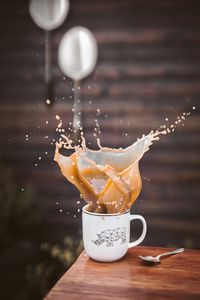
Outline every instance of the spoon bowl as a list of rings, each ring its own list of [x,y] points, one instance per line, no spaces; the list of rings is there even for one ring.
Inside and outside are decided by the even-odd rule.
[[[29,6],[29,8],[30,14],[36,25],[42,29],[50,31],[55,29],[59,27],[65,20],[69,10],[69,1],[67,0],[31,0]]]
[[[58,61],[61,71],[66,75],[75,81],[79,81],[88,76],[94,69],[96,64],[97,58],[97,44],[95,39],[93,35],[87,28],[80,26],[76,26],[69,30],[63,37],[59,46],[58,55]]]
[[[160,261],[160,259],[156,257],[150,256],[140,256],[139,254],[139,258],[140,258],[145,261],[151,263],[159,263]]]

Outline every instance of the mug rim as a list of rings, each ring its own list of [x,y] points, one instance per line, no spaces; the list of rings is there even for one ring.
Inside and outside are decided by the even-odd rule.
[[[105,214],[107,213],[95,213],[87,211],[86,208],[88,205],[87,203],[82,209],[82,213],[83,213],[94,216],[108,217],[119,216],[129,213],[130,213],[130,210],[126,210],[125,212],[121,213]]]

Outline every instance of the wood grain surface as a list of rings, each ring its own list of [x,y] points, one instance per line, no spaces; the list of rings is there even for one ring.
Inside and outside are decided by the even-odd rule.
[[[91,147],[97,147],[93,134],[98,109],[102,109],[99,118],[102,145],[107,146],[122,147],[127,146],[143,134],[164,124],[166,116],[172,121],[184,111],[189,111],[193,105],[197,108],[181,128],[174,133],[164,137],[153,145],[140,164],[143,189],[132,211],[145,215],[148,225],[148,235],[145,240],[145,244],[168,246],[173,245],[200,248],[200,199],[200,120],[199,116],[200,86],[200,0],[180,0],[76,0],[70,1],[70,9],[68,17],[62,26],[52,32],[54,96],[52,100],[54,104],[50,107],[46,105],[47,96],[44,81],[44,32],[34,24],[29,13],[27,0],[20,1],[2,1],[0,13],[0,129],[0,158],[8,166],[15,170],[19,189],[31,186],[37,193],[36,199],[42,209],[46,211],[48,217],[49,231],[45,238],[54,242],[61,242],[67,234],[75,234],[80,230],[81,216],[77,211],[84,203],[77,205],[80,193],[66,181],[53,161],[54,148],[50,141],[57,136],[55,131],[56,125],[55,114],[61,115],[66,131],[72,118],[73,94],[73,82],[61,73],[57,62],[58,46],[65,32],[74,26],[81,25],[92,31],[98,43],[99,54],[96,70],[81,83],[81,97],[83,113],[83,125],[87,141],[91,143]],[[29,136],[28,142],[25,135]]]
[[[110,263],[99,263],[92,260],[83,252],[74,264],[64,275],[53,288],[45,298],[45,300],[82,299],[89,299],[94,300],[99,299],[125,299],[140,300],[148,299],[185,300],[200,299],[200,251],[187,250],[183,253],[168,257],[162,259],[161,263],[152,266],[144,264],[138,257],[138,255],[151,255],[155,256],[161,253],[170,250],[166,248],[138,247],[129,250],[126,256],[118,262]]]

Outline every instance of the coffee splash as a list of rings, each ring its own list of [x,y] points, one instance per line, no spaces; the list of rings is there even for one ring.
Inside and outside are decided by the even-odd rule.
[[[142,184],[139,168],[139,162],[145,152],[149,150],[149,146],[152,145],[153,141],[158,140],[160,134],[167,134],[166,130],[153,132],[152,130],[148,135],[144,136],[130,146],[124,149],[121,148],[115,149],[100,146],[100,140],[98,139],[99,150],[95,151],[87,148],[83,134],[81,146],[72,146],[72,140],[66,136],[62,135],[62,137],[56,145],[55,157],[54,158],[58,164],[65,178],[77,187],[83,198],[89,205],[89,210],[94,212],[103,213],[121,213],[130,208],[137,198],[141,190]],[[64,156],[59,152],[62,147],[66,149],[73,149],[74,153],[68,157]]]
[[[70,182],[75,185],[80,192],[82,197],[88,204],[88,210],[92,212],[101,213],[121,213],[131,208],[132,205],[138,197],[142,187],[142,182],[139,169],[139,162],[142,158],[145,152],[147,152],[155,140],[159,140],[160,135],[167,134],[174,131],[185,119],[192,113],[188,112],[178,116],[176,121],[173,124],[160,126],[160,130],[152,131],[128,147],[123,149],[121,148],[117,149],[102,147],[100,143],[100,140],[95,133],[99,150],[92,150],[88,148],[82,131],[81,130],[80,145],[74,147],[72,139],[68,136],[61,134],[61,137],[56,144],[55,156],[54,159],[58,164],[64,177]],[[60,153],[61,148],[73,150],[73,154],[69,156],[65,156]],[[62,120],[58,117],[59,122],[57,131],[62,132]],[[165,121],[169,121],[167,117]]]

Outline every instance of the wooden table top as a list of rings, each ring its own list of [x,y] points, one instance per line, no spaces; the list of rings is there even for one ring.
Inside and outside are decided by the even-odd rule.
[[[130,299],[134,300],[147,299],[154,300],[159,299],[174,299],[179,300],[200,299],[200,251],[196,250],[186,250],[182,253],[168,257],[162,259],[161,263],[152,266],[144,264],[138,257],[138,255],[151,255],[153,256],[172,249],[149,247],[136,247],[129,250],[124,258],[117,262],[109,263],[99,263],[92,260],[83,252],[74,264],[63,276],[57,283],[45,298],[46,300],[77,299],[90,299],[94,300],[103,299]]]

